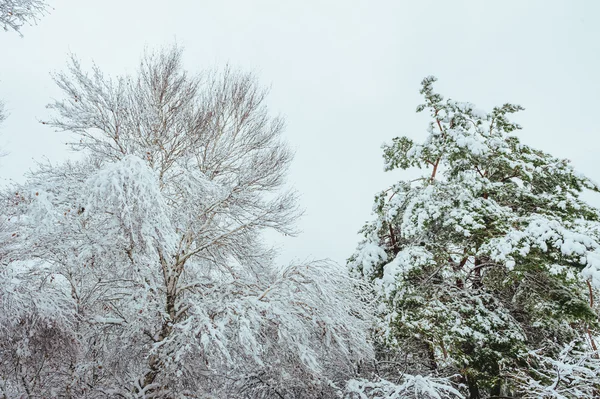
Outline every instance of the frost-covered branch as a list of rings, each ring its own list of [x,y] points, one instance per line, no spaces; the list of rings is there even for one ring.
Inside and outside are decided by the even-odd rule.
[[[347,383],[344,395],[346,399],[418,399],[463,399],[464,397],[450,380],[442,378],[431,377],[416,375],[403,374],[400,381],[395,383],[382,379],[378,381],[358,380],[351,380]]]
[[[40,16],[42,16],[48,12],[49,6],[45,0],[0,0],[0,25],[5,31],[12,30],[21,35],[20,30],[22,26],[35,24]]]
[[[573,341],[564,347],[556,357],[550,357],[543,354],[543,350],[531,351],[527,354],[526,361],[529,367],[521,369],[513,376],[518,383],[518,387],[524,398],[545,398],[560,399],[590,397],[596,397],[600,391],[600,361],[598,353],[580,342]]]

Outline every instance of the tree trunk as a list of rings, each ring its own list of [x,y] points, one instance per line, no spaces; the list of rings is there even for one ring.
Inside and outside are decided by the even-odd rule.
[[[490,396],[494,397],[498,397],[501,396],[502,392],[502,385],[501,381],[498,381],[493,387],[490,392]]]
[[[480,391],[479,390],[476,379],[471,375],[467,374],[466,377],[467,384],[469,393],[468,399],[481,399]]]

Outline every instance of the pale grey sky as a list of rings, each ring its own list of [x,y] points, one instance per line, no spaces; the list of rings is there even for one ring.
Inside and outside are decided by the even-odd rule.
[[[439,78],[438,91],[455,99],[472,102],[484,109],[506,102],[521,103],[527,110],[517,118],[524,128],[520,136],[528,144],[569,159],[582,172],[599,182],[600,128],[595,116],[600,108],[600,2],[594,0],[528,1],[260,1],[48,0],[55,9],[36,26],[23,29],[24,39],[13,33],[0,32],[0,97],[5,102],[11,117],[0,127],[1,140],[10,154],[1,160],[1,177],[22,180],[23,173],[44,156],[55,162],[71,156],[65,147],[66,136],[36,122],[49,114],[44,105],[59,94],[48,73],[64,68],[69,51],[77,55],[87,67],[93,60],[107,73],[133,72],[144,47],[155,47],[176,42],[184,47],[187,68],[194,71],[230,64],[257,73],[262,83],[273,86],[269,100],[272,111],[285,115],[287,122],[286,137],[297,153],[288,181],[303,195],[301,205],[307,212],[298,225],[304,231],[298,238],[281,240],[283,262],[295,258],[330,258],[341,263],[352,254],[358,239],[356,232],[369,217],[374,194],[402,177],[402,172],[383,173],[380,144],[400,134],[418,139],[425,134],[426,118],[413,112],[420,99],[418,92],[422,77],[432,74]],[[600,197],[588,196],[598,206]]]

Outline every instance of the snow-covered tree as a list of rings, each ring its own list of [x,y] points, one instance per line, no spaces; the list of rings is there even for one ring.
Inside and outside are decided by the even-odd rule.
[[[600,212],[580,199],[582,190],[598,191],[597,185],[574,170],[568,162],[521,143],[515,134],[521,127],[508,118],[522,107],[508,103],[485,113],[469,103],[447,100],[433,91],[434,77],[428,77],[421,84],[425,102],[416,111],[429,111],[432,119],[422,144],[401,136],[383,147],[386,170],[416,168],[428,170],[420,179],[401,181],[377,195],[374,207],[376,219],[363,228],[364,239],[349,262],[350,270],[369,281],[381,299],[376,335],[382,343],[382,356],[395,356],[399,366],[389,372],[442,376],[460,375],[456,382],[466,385],[469,398],[527,393],[524,380],[531,386],[542,375],[545,361],[527,362],[533,352],[542,359],[559,359],[565,346],[576,339],[580,351],[597,357],[598,314],[594,299],[600,284]],[[591,377],[585,390],[562,390],[559,397],[579,398],[574,392],[590,392],[598,387]],[[598,373],[590,369],[580,374]]]
[[[12,30],[20,34],[21,34],[20,30],[22,26],[27,24],[31,25],[36,23],[38,18],[48,12],[48,3],[44,0],[0,0],[0,25],[5,31]]]
[[[50,105],[59,115],[46,123],[79,136],[73,147],[85,153],[85,160],[58,165],[42,164],[27,183],[6,193],[6,214],[16,231],[9,230],[8,241],[15,253],[7,262],[20,262],[53,285],[39,288],[48,300],[66,300],[69,306],[48,313],[59,319],[69,310],[72,314],[64,328],[65,335],[76,337],[71,352],[60,355],[66,367],[59,382],[46,379],[57,396],[84,397],[165,398],[259,398],[328,397],[355,372],[354,363],[372,355],[367,342],[368,312],[354,296],[358,282],[348,277],[346,271],[326,262],[311,262],[278,269],[273,262],[273,251],[262,243],[261,232],[269,228],[289,235],[295,232],[292,224],[299,214],[294,192],[284,190],[284,179],[292,154],[282,140],[283,120],[270,115],[264,103],[266,92],[260,89],[252,76],[229,70],[197,77],[182,70],[180,50],[176,48],[145,56],[136,77],[106,78],[97,67],[90,76],[74,60],[68,73],[56,75],[56,81],[67,97]],[[8,375],[13,395],[27,393],[20,375]]]
[[[21,236],[20,219],[15,210],[22,207],[24,197],[18,191],[4,194],[2,198],[0,226],[0,397],[5,398],[19,397],[17,393],[30,397],[54,397],[51,386],[63,380],[62,376],[69,373],[69,360],[76,351],[75,338],[73,334],[74,308],[52,271],[50,265],[38,259],[24,256],[30,243]]]

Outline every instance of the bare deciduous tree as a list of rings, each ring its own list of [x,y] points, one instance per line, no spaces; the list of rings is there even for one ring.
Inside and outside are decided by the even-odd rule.
[[[49,105],[59,115],[45,124],[79,135],[73,147],[88,154],[85,161],[57,166],[43,164],[26,185],[15,189],[24,199],[7,207],[7,215],[18,230],[12,257],[35,267],[32,260],[44,263],[75,312],[66,331],[77,338],[74,351],[57,354],[68,367],[59,386],[62,394],[77,397],[220,397],[235,398],[328,397],[353,372],[355,362],[370,355],[366,333],[369,322],[362,302],[355,299],[355,281],[326,261],[291,266],[280,270],[273,263],[273,251],[262,242],[261,234],[266,228],[294,235],[293,223],[299,215],[294,192],[285,189],[284,180],[292,155],[282,138],[283,120],[269,115],[265,102],[266,93],[251,75],[228,70],[193,77],[182,69],[180,49],[176,48],[144,56],[137,77],[106,78],[97,67],[88,75],[73,58],[69,71],[55,77],[66,98]],[[17,392],[27,392],[20,378],[16,378]],[[6,193],[7,202],[15,193]]]

